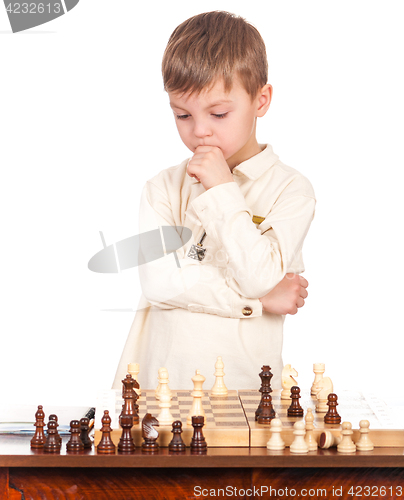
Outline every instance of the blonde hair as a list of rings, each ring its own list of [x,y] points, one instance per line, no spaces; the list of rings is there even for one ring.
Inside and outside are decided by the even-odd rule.
[[[223,79],[225,91],[231,90],[235,76],[238,76],[247,93],[254,99],[259,89],[267,83],[268,75],[268,66],[264,41],[256,28],[250,24],[242,17],[223,11],[215,11],[197,15],[185,21],[175,29],[169,40],[163,56],[162,69],[164,88],[167,92],[184,93],[199,93],[212,87],[218,80]]]

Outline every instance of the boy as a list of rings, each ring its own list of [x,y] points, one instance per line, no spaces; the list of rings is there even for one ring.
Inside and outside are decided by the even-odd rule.
[[[229,389],[249,389],[259,387],[259,373],[262,365],[269,364],[273,372],[272,388],[280,388],[282,366],[282,331],[285,314],[295,314],[307,296],[307,281],[299,275],[304,269],[301,254],[302,245],[314,215],[315,199],[310,182],[295,170],[281,163],[270,145],[259,145],[256,138],[256,120],[266,114],[271,101],[272,87],[267,82],[267,62],[264,42],[256,29],[241,18],[225,12],[212,12],[194,16],[176,28],[167,45],[162,64],[164,87],[168,94],[180,137],[194,156],[177,166],[164,170],[147,182],[142,194],[140,209],[140,234],[166,225],[178,228],[178,240],[171,250],[179,248],[174,258],[169,254],[139,267],[143,294],[116,375],[114,387],[120,389],[129,362],[138,362],[140,366],[139,382],[142,388],[154,388],[157,384],[158,369],[164,366],[169,370],[171,388],[192,389],[191,378],[198,368],[206,378],[205,389],[210,389],[214,381],[214,367],[217,356],[222,356],[225,366],[225,383]],[[187,241],[181,227],[192,229],[192,239]],[[149,243],[141,246],[141,255],[153,251]]]

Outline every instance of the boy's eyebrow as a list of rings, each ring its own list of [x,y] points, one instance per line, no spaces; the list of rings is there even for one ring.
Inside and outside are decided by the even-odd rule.
[[[234,102],[232,99],[220,99],[220,100],[210,103],[206,106],[206,110],[207,109],[223,104],[228,104]],[[170,105],[172,108],[174,107],[181,110],[185,111],[185,109],[181,107],[181,106],[170,100]]]

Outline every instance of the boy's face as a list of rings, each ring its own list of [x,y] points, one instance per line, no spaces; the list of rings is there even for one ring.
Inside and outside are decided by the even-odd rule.
[[[170,105],[174,112],[177,128],[183,142],[193,153],[198,146],[214,146],[220,148],[231,170],[235,166],[253,156],[261,151],[256,139],[256,117],[264,115],[269,107],[272,89],[270,85],[265,85],[253,100],[236,77],[230,92],[225,92],[222,80],[217,81],[210,90],[192,94],[187,93],[183,95],[169,91]]]

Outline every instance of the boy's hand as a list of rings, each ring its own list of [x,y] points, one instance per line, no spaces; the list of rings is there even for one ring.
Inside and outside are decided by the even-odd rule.
[[[284,315],[289,314],[293,315],[297,313],[299,308],[303,306],[308,295],[307,289],[308,283],[304,277],[293,273],[287,273],[280,283],[267,294],[263,297],[259,299],[262,303],[264,310],[274,314]]]
[[[187,174],[195,178],[200,181],[206,190],[223,183],[234,182],[230,169],[226,161],[220,148],[212,146],[198,146],[195,150],[194,154],[187,166]]]

